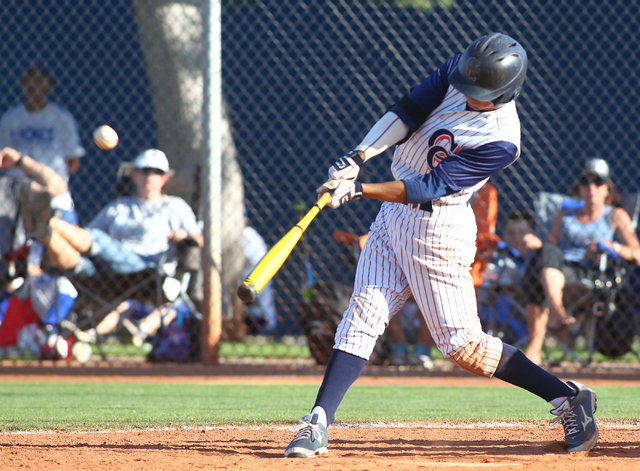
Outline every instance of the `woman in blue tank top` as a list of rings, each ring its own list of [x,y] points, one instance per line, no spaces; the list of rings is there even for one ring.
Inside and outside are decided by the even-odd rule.
[[[591,158],[586,160],[571,190],[572,195],[581,199],[576,209],[561,210],[555,218],[546,241],[532,258],[523,284],[531,292],[525,303],[530,337],[524,354],[535,363],[541,363],[541,351],[550,315],[557,324],[568,325],[575,323],[575,319],[567,314],[563,301],[569,297],[577,299],[588,289],[578,282],[589,270],[597,267],[600,256],[605,250],[640,265],[640,246],[629,214],[619,206],[619,198],[610,177],[609,167],[605,159]],[[547,308],[541,307],[545,299]]]

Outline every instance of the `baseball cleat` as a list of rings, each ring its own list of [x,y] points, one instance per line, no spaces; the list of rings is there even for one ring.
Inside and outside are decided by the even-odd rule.
[[[285,457],[300,458],[310,458],[327,453],[328,437],[327,427],[317,423],[318,418],[318,414],[306,414],[300,421],[299,425],[289,430],[297,433],[295,437],[288,446],[284,452]]]
[[[597,407],[597,398],[595,392],[580,383],[568,380],[567,384],[578,391],[575,397],[568,399],[561,405],[550,412],[558,417],[551,421],[552,424],[561,421],[564,428],[568,452],[590,451],[596,444],[598,437],[598,429],[593,415],[596,411]]]

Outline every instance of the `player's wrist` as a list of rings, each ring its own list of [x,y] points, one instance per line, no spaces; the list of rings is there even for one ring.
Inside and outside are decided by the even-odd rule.
[[[348,159],[351,159],[359,168],[364,163],[365,159],[365,154],[363,151],[354,149],[345,155]]]
[[[355,200],[361,199],[363,196],[363,187],[362,183],[358,181],[354,181],[354,187],[355,187],[352,199]]]
[[[14,166],[18,168],[22,165],[25,155],[21,153],[19,153],[19,157],[15,163],[15,165]]]

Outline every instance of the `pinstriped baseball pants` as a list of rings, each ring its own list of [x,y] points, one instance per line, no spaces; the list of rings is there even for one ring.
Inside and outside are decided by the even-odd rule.
[[[472,209],[468,204],[445,205],[433,204],[433,212],[427,212],[404,204],[384,203],[370,230],[368,239],[359,259],[352,296],[348,307],[336,332],[334,348],[366,359],[370,357],[378,337],[383,333],[390,320],[412,294],[441,353],[447,358],[471,345],[482,344],[484,349],[483,357],[489,352],[490,362],[496,365],[488,367],[492,374],[502,353],[502,341],[483,333],[478,315],[475,292],[469,268],[475,256],[476,224]]]

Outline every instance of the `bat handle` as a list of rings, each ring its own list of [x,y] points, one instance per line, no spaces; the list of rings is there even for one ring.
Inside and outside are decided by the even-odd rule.
[[[322,209],[328,202],[331,196],[330,193],[326,192],[326,193],[321,194],[317,201],[315,205],[316,206],[320,209]]]

